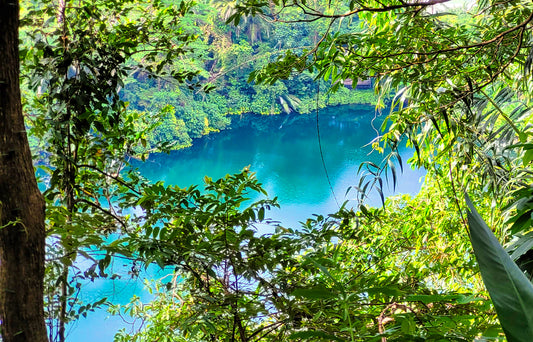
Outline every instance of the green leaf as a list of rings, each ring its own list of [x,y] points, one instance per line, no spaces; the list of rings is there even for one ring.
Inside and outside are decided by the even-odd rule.
[[[407,296],[406,300],[409,301],[419,301],[425,304],[427,304],[437,302],[452,302],[465,296],[458,294],[446,295],[448,294],[434,294],[432,295],[411,295]]]
[[[302,288],[294,290],[291,294],[292,295],[296,297],[303,297],[309,299],[323,299],[335,297],[336,295],[332,290],[322,286],[316,286],[312,288]]]
[[[522,255],[526,253],[533,248],[533,232],[529,232],[523,235],[518,233],[518,240],[510,247],[515,247],[510,257],[514,261],[518,260]]]
[[[319,340],[336,341],[345,341],[333,335],[320,331],[300,331],[298,332],[292,333],[289,337],[289,339],[301,339],[305,340],[312,339],[313,341],[317,341],[317,337]]]
[[[468,223],[470,231],[470,237],[479,266],[483,280],[495,306],[497,314],[508,341],[533,341],[533,293],[533,286],[503,248],[474,207],[468,196],[466,196],[466,202],[470,209],[468,213]]]
[[[533,149],[529,149],[524,153],[523,160],[523,165],[526,166],[533,160]]]
[[[261,207],[258,212],[258,218],[261,223],[264,219],[265,215],[265,211],[264,207]]]
[[[388,296],[400,296],[404,294],[404,292],[397,287],[395,286],[388,286],[384,287],[375,287],[369,288],[363,291],[370,295],[381,294]]]

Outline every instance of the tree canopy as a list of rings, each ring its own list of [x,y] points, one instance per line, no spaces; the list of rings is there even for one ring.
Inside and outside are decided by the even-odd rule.
[[[143,327],[134,333],[118,332],[116,341],[416,341],[462,341],[480,339],[528,341],[527,329],[513,327],[514,300],[499,300],[510,294],[493,280],[497,268],[512,269],[509,279],[530,296],[533,194],[531,164],[533,160],[530,121],[533,5],[526,1],[480,1],[465,8],[446,8],[444,0],[413,1],[395,0],[308,1],[290,0],[220,2],[210,1],[189,2],[120,0],[116,1],[22,1],[20,45],[16,37],[18,16],[6,1],[0,5],[9,9],[0,41],[10,48],[0,69],[1,159],[13,154],[5,147],[20,144],[21,159],[0,164],[0,188],[8,197],[0,197],[0,304],[0,331],[5,342],[24,340],[26,335],[14,302],[1,300],[14,288],[15,260],[3,256],[38,248],[28,254],[31,269],[27,284],[39,284],[35,298],[43,303],[48,330],[38,329],[38,340],[66,341],[65,325],[99,307],[143,321]],[[358,186],[348,191],[360,201],[356,208],[343,207],[335,214],[311,217],[299,227],[283,227],[269,220],[268,209],[278,206],[276,198],[270,198],[250,169],[215,180],[206,176],[204,189],[194,185],[184,188],[147,180],[128,164],[131,157],[146,159],[147,153],[189,146],[195,138],[227,127],[230,115],[308,112],[321,106],[357,102],[371,103],[387,117],[372,147],[385,154],[383,164],[362,163]],[[108,272],[114,257],[173,270],[171,279],[151,284],[156,297],[148,304],[134,298],[128,306],[114,305],[105,298],[86,304],[77,297],[83,280],[118,276]],[[418,196],[383,197],[385,181],[396,182],[403,163],[396,149],[403,143],[415,149],[410,164],[428,169],[425,183]],[[28,142],[13,138],[23,131],[22,104],[46,204],[45,217],[31,211],[42,207],[29,159]],[[347,90],[346,85],[370,79],[375,93]],[[39,304],[23,313],[37,327],[43,320]],[[383,206],[373,209],[364,203],[370,191],[379,192]],[[22,101],[18,95],[17,45],[20,51]],[[272,225],[273,234],[264,234],[257,225]],[[25,179],[9,179],[16,168]],[[491,226],[499,242],[490,235],[483,219]],[[494,304],[483,286],[478,264]],[[488,250],[499,252],[501,266]],[[473,200],[467,211],[465,193]],[[46,240],[46,262],[41,252]],[[507,254],[520,266],[506,261]],[[23,192],[16,184],[29,185]]]

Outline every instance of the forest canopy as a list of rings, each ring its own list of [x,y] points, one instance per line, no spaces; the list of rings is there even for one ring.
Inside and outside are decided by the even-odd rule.
[[[4,64],[0,68],[0,243],[0,330],[3,341],[67,341],[66,325],[102,307],[142,322],[136,331],[119,330],[114,341],[460,341],[487,340],[529,341],[533,340],[531,222],[533,213],[531,103],[533,5],[527,1],[478,1],[465,8],[445,8],[445,0],[257,1],[127,1],[22,1],[19,24],[16,4],[1,0],[0,35]],[[371,145],[384,156],[383,164],[362,163],[357,186],[348,191],[359,201],[355,208],[345,206],[327,216],[312,216],[297,228],[272,224],[267,210],[279,206],[247,167],[241,172],[185,188],[146,180],[130,163],[131,158],[145,159],[149,153],[189,147],[195,138],[226,128],[232,116],[297,112],[304,115],[326,105],[368,103],[387,116],[380,135]],[[151,283],[154,299],[146,303],[135,297],[125,308],[105,298],[85,303],[78,296],[86,280],[117,277],[110,266],[117,258],[147,267],[154,264],[171,271],[172,278]],[[387,181],[395,183],[405,163],[397,151],[405,143],[415,151],[409,164],[428,170],[419,195],[385,198],[382,191]],[[383,199],[381,207],[370,208],[364,201],[373,190]],[[25,134],[24,125],[33,149],[40,186],[38,190]],[[349,85],[371,81],[372,90],[347,89]],[[258,225],[272,225],[272,234],[263,234]],[[142,269],[133,266],[131,276],[138,276]]]

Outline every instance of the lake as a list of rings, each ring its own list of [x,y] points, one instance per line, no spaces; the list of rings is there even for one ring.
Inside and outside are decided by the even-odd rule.
[[[301,115],[253,116],[233,117],[231,129],[196,140],[191,148],[166,154],[151,155],[145,163],[135,162],[142,174],[153,181],[162,180],[167,184],[175,184],[183,187],[193,184],[202,184],[205,174],[216,180],[228,173],[236,173],[249,166],[272,198],[277,195],[281,208],[270,211],[269,217],[280,222],[283,226],[297,228],[300,221],[304,221],[313,214],[326,214],[335,212],[345,200],[353,200],[355,192],[345,193],[348,187],[358,185],[357,169],[362,161],[371,161],[379,165],[383,157],[366,145],[377,136],[383,117],[375,117],[373,106],[352,105],[325,108],[319,112],[318,123],[323,158],[329,177],[329,183],[322,161],[318,140],[316,115]],[[127,303],[133,294],[140,295],[143,300],[149,300],[150,295],[143,290],[143,277],[156,278],[164,274],[154,267],[140,277],[132,279],[127,274],[131,267],[130,263],[115,262],[114,271],[125,275],[119,280],[98,280],[90,284],[82,298],[87,301],[105,296],[116,303]],[[121,328],[132,329],[121,317],[111,317],[102,309],[70,325],[68,331],[68,340],[77,342],[94,341],[112,341],[114,333]],[[424,171],[414,170],[405,165],[394,194],[405,193],[415,194],[419,190]],[[404,162],[412,155],[412,151],[405,148],[399,151]],[[379,195],[375,194],[367,201],[371,205],[380,205]],[[393,193],[389,187],[386,196]]]

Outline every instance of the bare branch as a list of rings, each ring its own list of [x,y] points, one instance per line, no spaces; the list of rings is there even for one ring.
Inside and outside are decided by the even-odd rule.
[[[95,208],[113,218],[114,219],[126,230],[127,226],[123,220],[119,217],[108,210],[95,203],[83,198],[79,199],[77,199],[76,202],[80,202],[85,203],[89,205],[94,208]]]
[[[105,176],[114,180],[122,185],[126,187],[135,193],[141,196],[141,192],[140,192],[129,184],[123,180],[117,175],[109,174],[110,173],[104,171],[93,165],[85,164],[80,164],[82,165],[77,165],[78,168],[88,168],[96,171]]]

